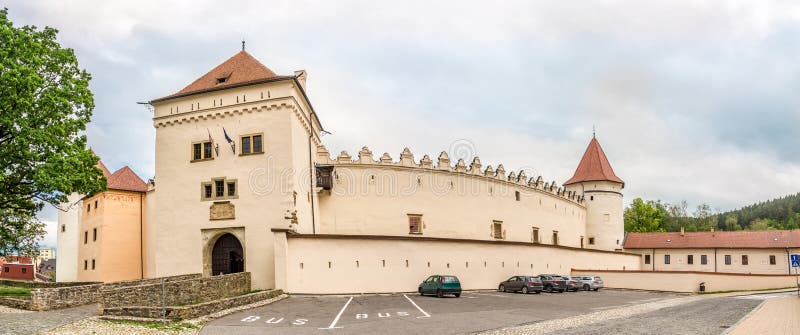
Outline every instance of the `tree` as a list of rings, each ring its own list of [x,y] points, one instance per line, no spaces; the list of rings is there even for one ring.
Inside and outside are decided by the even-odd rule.
[[[624,212],[624,224],[626,232],[664,232],[662,225],[664,218],[664,213],[658,207],[658,203],[651,201],[645,202],[640,198],[636,198]]]
[[[742,227],[738,224],[738,220],[737,216],[733,214],[730,214],[725,216],[725,230],[727,231],[731,231],[742,230]]]
[[[38,240],[44,233],[35,215],[46,203],[57,207],[66,201],[66,195],[75,192],[88,195],[103,190],[105,186],[105,179],[97,165],[98,158],[86,147],[85,128],[90,119],[94,105],[93,96],[88,87],[90,75],[79,67],[73,50],[61,47],[56,41],[57,30],[47,27],[40,30],[33,26],[14,27],[7,15],[7,8],[0,11],[0,171],[0,210],[0,252],[30,253],[31,243],[25,241]]]

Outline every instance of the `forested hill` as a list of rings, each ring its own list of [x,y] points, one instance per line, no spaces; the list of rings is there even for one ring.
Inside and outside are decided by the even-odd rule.
[[[743,207],[743,208],[719,214],[717,218],[719,228],[735,228],[730,230],[749,229],[753,230],[774,229],[796,229],[800,228],[800,193],[767,201]]]

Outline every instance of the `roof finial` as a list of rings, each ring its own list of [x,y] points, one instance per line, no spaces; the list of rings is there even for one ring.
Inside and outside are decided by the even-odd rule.
[[[594,124],[593,126],[593,139],[597,138],[596,137],[596,132]]]
[[[242,51],[245,51],[245,41],[243,38],[242,43]]]

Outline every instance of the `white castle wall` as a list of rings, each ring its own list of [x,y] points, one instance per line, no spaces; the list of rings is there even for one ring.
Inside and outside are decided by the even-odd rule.
[[[532,231],[535,226],[539,229],[539,241],[544,244],[552,244],[553,231],[557,231],[560,245],[581,247],[581,238],[584,237],[583,245],[588,247],[585,240],[586,209],[578,195],[559,189],[554,183],[543,183],[541,177],[528,179],[523,172],[506,174],[501,164],[495,172],[490,165],[483,170],[478,157],[468,167],[461,159],[453,167],[446,153],[441,154],[435,166],[427,154],[417,164],[409,149],[404,150],[399,161],[395,162],[385,153],[377,162],[373,160],[371,152],[365,147],[354,160],[345,152],[332,161],[325,147],[320,147],[317,163],[334,165],[333,189],[320,193],[320,218],[317,233],[336,234],[418,236],[409,233],[408,214],[421,214],[424,226],[421,236],[487,240],[495,240],[492,229],[493,222],[502,221],[503,233],[500,239],[508,241],[532,242]]]
[[[67,203],[63,204],[65,211],[59,211],[58,215],[57,238],[57,247],[56,280],[59,282],[69,282],[77,280],[78,258],[78,247],[79,240],[81,215],[83,207],[82,196],[74,193],[68,196]],[[62,224],[65,229],[62,231]]]

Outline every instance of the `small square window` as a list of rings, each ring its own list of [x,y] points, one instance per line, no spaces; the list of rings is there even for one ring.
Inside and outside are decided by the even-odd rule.
[[[670,264],[670,257],[671,259],[670,255],[664,255],[664,264]]]
[[[209,159],[213,158],[212,153],[212,143],[210,142],[204,142],[203,145],[204,150],[204,154],[203,159]]]
[[[749,264],[748,255],[742,255],[741,258],[742,265],[747,265]]]
[[[519,191],[515,191],[515,197],[516,201],[520,201],[521,199],[521,195]]]
[[[776,265],[776,256],[774,255],[770,255],[769,258],[769,264],[772,265]]]
[[[87,213],[91,211],[91,204],[87,204]]]
[[[708,261],[707,260],[707,255],[701,255],[701,265],[706,265]]]
[[[593,237],[589,237],[588,241],[589,245],[594,245],[595,243],[595,238]]]
[[[193,146],[193,160],[198,160],[202,159],[203,147],[202,143],[194,143]]]
[[[502,239],[503,237],[502,221],[493,221],[493,227],[492,225],[493,231],[493,237],[496,239]]]
[[[553,231],[552,240],[553,245],[557,245],[559,244],[558,231]]]
[[[732,261],[731,260],[731,255],[725,255],[724,258],[725,265],[731,265]]]
[[[422,234],[422,221],[421,219],[422,215],[410,214],[408,216],[409,230],[409,234]]]
[[[62,233],[65,232],[65,224],[62,224],[61,227],[61,231]]]
[[[262,136],[260,135],[254,135],[252,138],[253,148],[252,152],[255,153],[259,153],[263,152],[262,141]]]
[[[22,273],[25,274],[27,273],[27,268],[21,268]]]
[[[533,227],[532,230],[532,241],[535,243],[540,243],[539,232],[539,228],[535,227]]]
[[[651,262],[651,255],[645,255],[645,264],[650,264]]]
[[[97,209],[98,205],[98,201],[96,200],[95,199],[94,205],[94,209]]]
[[[212,191],[212,185],[210,184],[205,184],[204,186],[203,184],[204,192],[204,198],[211,198],[213,194]]]
[[[215,180],[216,197],[223,197],[224,195],[225,190],[224,185],[224,181],[222,180]]]
[[[250,143],[251,138],[249,137],[242,137],[241,140],[241,152],[244,156],[251,153],[251,147]]]
[[[231,197],[235,195],[236,193],[236,186],[235,182],[228,182],[227,185],[227,192],[229,197]]]
[[[693,264],[693,255],[687,255],[687,264]]]
[[[92,259],[92,270],[95,270],[95,266],[96,262],[95,264],[95,259]]]

